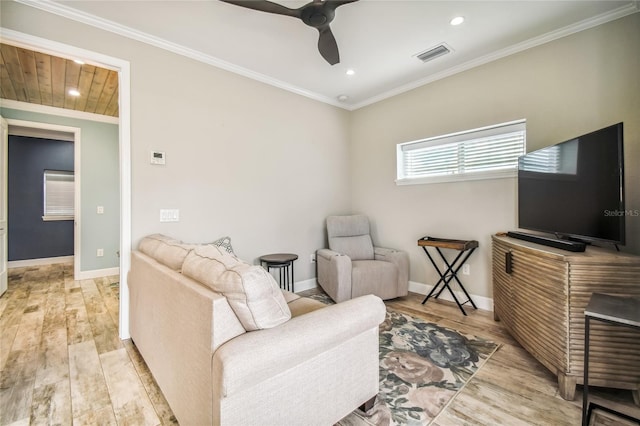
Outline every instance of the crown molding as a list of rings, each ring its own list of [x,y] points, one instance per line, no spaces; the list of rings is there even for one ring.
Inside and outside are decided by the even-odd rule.
[[[406,84],[385,92],[361,102],[353,105],[351,109],[355,110],[392,97],[428,84],[494,61],[544,44],[621,18],[636,13],[640,11],[640,1],[634,1],[631,3],[603,14],[587,19],[566,27],[562,28],[491,53],[416,81]]]
[[[318,101],[347,110],[352,111],[381,101],[439,80],[523,51],[597,26],[632,14],[640,11],[640,1],[636,0],[616,9],[508,47],[467,62],[460,65],[384,92],[355,104],[349,104],[339,103],[334,99],[287,83],[263,74],[250,70],[201,52],[117,23],[73,8],[62,4],[47,0],[13,0],[19,3],[51,13],[131,39],[151,45],[242,76]]]
[[[193,49],[132,28],[73,8],[56,2],[44,0],[13,0],[19,3],[38,9],[97,28],[168,51],[260,82],[321,102],[345,109],[345,104],[339,103],[335,100],[326,96],[303,89],[266,75],[239,66]]]

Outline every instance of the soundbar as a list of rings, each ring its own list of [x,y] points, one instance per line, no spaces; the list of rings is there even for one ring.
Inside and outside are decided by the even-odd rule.
[[[582,242],[565,240],[534,235],[521,232],[511,231],[507,232],[507,236],[514,238],[539,244],[573,252],[584,252],[586,248],[586,244]]]

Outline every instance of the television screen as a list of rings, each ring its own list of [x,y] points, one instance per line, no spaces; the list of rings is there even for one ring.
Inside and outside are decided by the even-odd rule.
[[[599,240],[617,244],[625,244],[625,231],[623,157],[623,124],[619,123],[562,143],[534,151],[519,158],[518,185],[518,209],[519,227],[530,230],[552,233],[559,237],[572,237],[580,240],[591,241]]]

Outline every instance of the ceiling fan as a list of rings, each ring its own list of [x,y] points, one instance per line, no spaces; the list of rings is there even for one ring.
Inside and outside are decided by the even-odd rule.
[[[334,36],[330,28],[330,24],[335,16],[335,9],[341,5],[354,2],[359,0],[315,0],[297,9],[291,9],[274,2],[263,0],[220,0],[224,2],[247,8],[270,13],[294,17],[302,20],[304,24],[315,28],[319,31],[318,50],[323,57],[329,64],[334,65],[340,62],[338,47]]]

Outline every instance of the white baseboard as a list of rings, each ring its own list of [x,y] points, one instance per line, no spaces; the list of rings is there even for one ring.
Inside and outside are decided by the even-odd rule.
[[[80,271],[79,276],[74,277],[75,280],[80,280],[97,278],[111,276],[115,275],[119,275],[120,271],[120,267],[115,267],[113,268],[109,268],[97,270],[84,271]]]
[[[481,296],[470,294],[473,301],[478,308],[489,311],[493,311],[493,299]],[[416,293],[425,295],[429,293],[434,286],[412,281],[409,281],[409,291]],[[295,287],[296,293],[315,288],[317,285],[316,278],[295,282]],[[440,296],[441,299],[454,302],[453,298],[449,292],[445,291]],[[459,301],[463,301],[467,299],[462,291],[454,291]],[[471,306],[470,304],[463,306]]]
[[[296,293],[316,288],[317,284],[316,283],[316,277],[309,279],[301,281],[295,282],[294,288]]]
[[[13,268],[33,266],[37,266],[73,262],[75,256],[71,255],[72,256],[63,256],[46,258],[30,259],[21,260],[13,261],[8,261],[7,268]]]
[[[477,308],[489,311],[493,311],[493,299],[481,296],[470,294],[471,297]],[[409,281],[409,291],[426,295],[430,292],[434,285],[432,285],[411,281]],[[441,299],[454,302],[454,299],[448,291],[443,291],[440,296]],[[455,291],[454,289],[455,296],[461,302],[466,300],[465,294],[461,291]],[[471,306],[469,303],[463,307]]]

